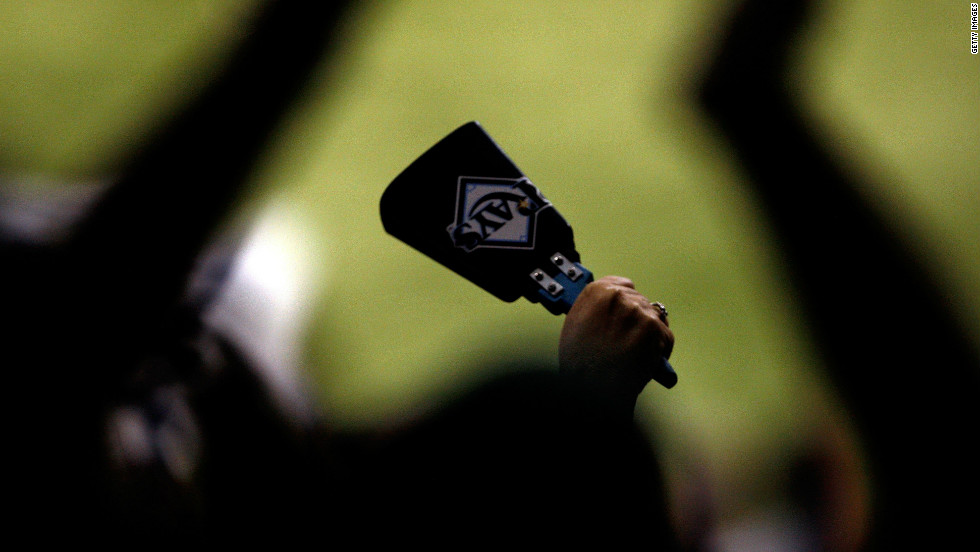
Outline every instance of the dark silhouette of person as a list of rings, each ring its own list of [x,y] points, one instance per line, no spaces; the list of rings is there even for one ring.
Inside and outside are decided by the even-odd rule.
[[[829,376],[856,425],[867,454],[872,488],[872,521],[865,550],[890,550],[912,548],[954,548],[971,539],[972,512],[961,505],[962,496],[977,492],[978,484],[969,442],[976,421],[980,376],[977,349],[956,319],[937,286],[892,228],[860,193],[856,177],[843,170],[812,131],[786,82],[791,56],[819,3],[807,1],[751,0],[740,3],[696,92],[696,99],[726,136],[778,237],[780,251]]]

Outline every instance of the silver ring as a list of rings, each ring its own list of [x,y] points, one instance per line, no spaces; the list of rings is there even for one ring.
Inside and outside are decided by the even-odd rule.
[[[666,308],[664,304],[660,302],[651,302],[651,305],[657,308],[660,312],[661,317],[667,317],[668,313]]]

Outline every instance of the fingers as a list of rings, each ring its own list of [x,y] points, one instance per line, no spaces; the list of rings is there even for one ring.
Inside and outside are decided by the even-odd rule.
[[[674,344],[674,334],[669,328],[669,324],[666,307],[661,303],[651,301],[636,289],[633,281],[627,278],[619,276],[605,276],[592,283],[589,287],[596,287],[592,292],[610,296],[599,300],[608,304],[610,309],[619,310],[618,316],[629,320],[634,330],[639,333],[639,338],[652,341],[655,347],[665,358],[669,358]]]
[[[670,388],[674,382],[667,382],[658,370],[663,371],[664,359],[671,354],[675,338],[667,323],[665,313],[635,288],[635,284],[630,279],[617,276],[606,276],[587,285],[574,303],[565,319],[559,343],[559,371],[588,381],[600,388],[606,389],[626,402],[634,401],[652,377]]]

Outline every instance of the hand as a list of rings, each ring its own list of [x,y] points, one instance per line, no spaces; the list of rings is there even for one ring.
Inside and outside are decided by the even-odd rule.
[[[631,414],[637,397],[651,378],[654,370],[661,362],[661,358],[669,358],[674,342],[674,336],[669,328],[666,315],[638,291],[630,279],[608,275],[586,286],[568,313],[562,329],[559,346],[559,372],[575,377],[607,394],[624,408],[629,407]]]

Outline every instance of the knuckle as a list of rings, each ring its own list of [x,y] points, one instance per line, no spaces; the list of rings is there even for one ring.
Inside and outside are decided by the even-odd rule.
[[[627,288],[616,287],[609,290],[609,300],[612,306],[621,314],[634,319],[639,319],[643,314],[640,306],[632,298],[631,294]]]
[[[586,289],[591,289],[592,295],[596,296],[597,300],[612,304],[619,303],[622,292],[621,289],[617,286],[608,282],[597,281],[590,284]]]
[[[619,276],[605,276],[596,281],[609,285],[616,286],[633,287],[634,283],[628,278],[623,277]]]

